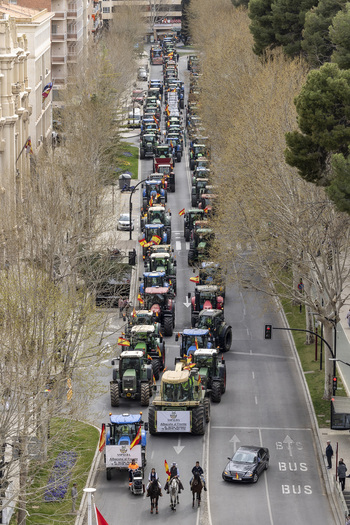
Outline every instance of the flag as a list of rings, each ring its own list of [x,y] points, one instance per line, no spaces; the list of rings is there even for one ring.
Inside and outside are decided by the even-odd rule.
[[[192,354],[189,354],[191,355],[187,357],[186,363],[189,364],[192,362]]]
[[[149,206],[152,207],[153,205],[153,197],[152,195],[149,201]]]
[[[190,281],[198,284],[199,282],[199,276],[195,276],[197,277],[192,277],[191,276]]]
[[[101,453],[104,447],[105,447],[106,441],[106,433],[105,424],[102,424],[102,427],[99,442],[99,450]]]
[[[141,441],[141,425],[140,425],[138,430],[134,439],[130,445],[130,450],[136,445],[140,443]]]
[[[161,351],[159,345],[157,345],[157,350],[160,357],[161,355]]]
[[[179,216],[181,216],[185,214],[185,208],[183,208],[183,209],[179,211]]]
[[[236,479],[239,479],[239,476],[237,472],[236,475]]]
[[[144,304],[144,301],[140,294],[139,293],[137,298],[140,303],[140,304]]]
[[[122,337],[119,337],[118,340],[118,345],[124,346],[128,346],[129,348],[130,344],[130,341]]]
[[[49,94],[52,89],[53,85],[53,82],[49,82],[44,88],[42,94],[43,99],[47,98]]]
[[[141,238],[143,239],[139,240],[140,245],[143,246],[145,245],[147,241],[146,240],[145,238]]]
[[[158,245],[158,243],[159,245],[161,241],[161,237],[157,235],[153,235],[151,239],[152,242]]]
[[[195,337],[195,346],[198,351],[198,344],[197,337]]]
[[[108,525],[107,521],[106,521],[102,515],[98,510],[96,506],[95,507],[96,517],[97,525]]]
[[[166,473],[168,476],[168,481],[170,478],[170,472],[168,464],[166,460],[165,459],[164,464]]]
[[[152,361],[153,360],[151,356],[147,354],[147,358]]]
[[[153,118],[157,125],[158,125],[158,121],[154,115],[153,114]]]
[[[136,317],[136,311],[134,306],[132,313],[132,317]]]
[[[28,138],[24,146],[24,150],[25,149],[27,153],[33,154],[32,144],[31,141],[31,137],[28,137]]]
[[[189,370],[196,366],[196,363],[192,363],[187,365],[182,369],[185,370]]]
[[[207,205],[204,209],[204,212],[207,213],[208,213],[208,212],[210,209],[209,205],[208,207]]]

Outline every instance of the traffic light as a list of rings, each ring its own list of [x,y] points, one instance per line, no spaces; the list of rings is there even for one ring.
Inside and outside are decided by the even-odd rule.
[[[265,339],[271,339],[272,337],[272,325],[268,324],[270,325],[265,325]]]
[[[337,377],[333,377],[333,393],[334,395],[337,389]]]

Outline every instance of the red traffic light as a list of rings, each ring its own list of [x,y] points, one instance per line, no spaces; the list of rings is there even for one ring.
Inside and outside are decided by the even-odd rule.
[[[271,339],[272,335],[272,325],[265,325],[265,339]]]

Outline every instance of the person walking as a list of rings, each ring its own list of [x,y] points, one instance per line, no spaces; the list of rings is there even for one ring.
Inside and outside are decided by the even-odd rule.
[[[76,514],[76,502],[78,494],[77,488],[77,484],[75,483],[74,482],[71,490],[72,506],[72,513]]]
[[[339,482],[341,486],[342,491],[344,491],[345,487],[346,474],[347,468],[343,460],[343,458],[340,458],[337,470]]]
[[[327,440],[326,455],[328,464],[327,468],[330,469],[332,468],[332,458],[334,454],[333,449],[331,445],[331,441]]]

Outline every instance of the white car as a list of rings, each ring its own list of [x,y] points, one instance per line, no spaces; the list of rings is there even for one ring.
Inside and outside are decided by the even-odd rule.
[[[129,213],[122,213],[119,218],[117,226],[117,230],[131,231],[130,230],[130,217]],[[134,222],[132,218],[131,223],[131,229],[133,232],[134,228]]]
[[[143,67],[141,67],[138,69],[137,78],[139,81],[147,81],[148,79],[148,75],[146,69]]]

